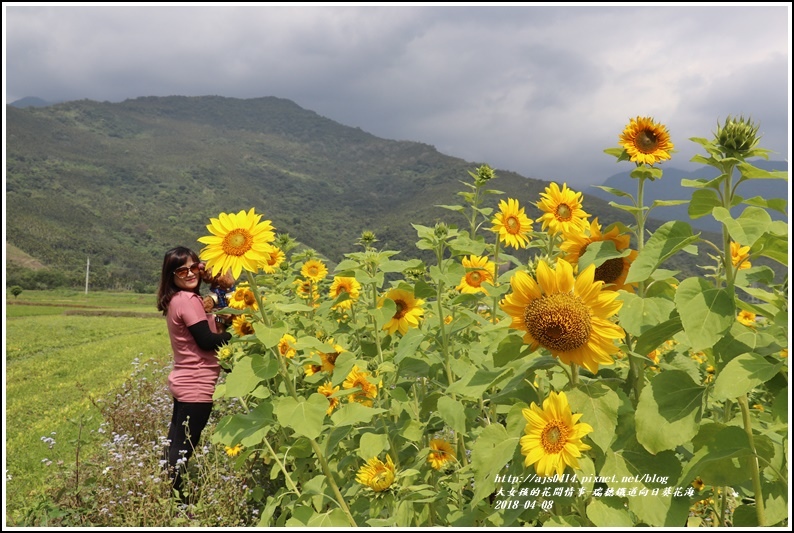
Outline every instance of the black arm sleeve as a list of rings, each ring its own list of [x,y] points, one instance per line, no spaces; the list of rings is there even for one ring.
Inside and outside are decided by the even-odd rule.
[[[188,327],[188,329],[199,347],[204,350],[210,351],[214,351],[224,343],[229,341],[232,337],[231,333],[227,332],[216,334],[211,331],[208,322],[205,320]]]

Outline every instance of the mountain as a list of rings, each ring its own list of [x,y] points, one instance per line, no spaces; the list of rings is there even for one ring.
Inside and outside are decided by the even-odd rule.
[[[663,175],[661,179],[646,183],[643,194],[644,198],[644,205],[649,206],[656,200],[689,200],[695,189],[681,186],[681,179],[695,180],[700,178],[711,179],[718,177],[718,171],[709,165],[693,171],[687,171],[662,165]],[[745,198],[760,196],[765,199],[779,198],[788,200],[788,180],[758,179],[756,180],[747,180],[738,185],[736,192]],[[703,230],[717,232],[721,231],[721,224],[709,215],[690,220],[688,212],[688,203],[675,206],[662,206],[654,208],[652,216],[663,221],[674,220],[688,221],[693,227]],[[614,175],[606,179],[602,185],[631,193],[636,199],[637,182],[630,177],[630,171],[625,171]],[[788,163],[784,161],[769,161],[761,159],[749,161],[755,166],[764,170],[788,170]],[[593,185],[587,192],[592,195],[609,201],[616,200],[615,196]],[[772,220],[787,220],[786,214],[773,210],[769,210]],[[733,217],[740,215],[746,205],[739,205],[732,209]],[[734,183],[738,176],[738,170],[734,175]],[[626,199],[622,199],[621,203],[625,203]]]
[[[79,100],[42,107],[6,107],[6,244],[20,251],[13,257],[25,257],[27,267],[7,256],[7,283],[30,270],[31,263],[46,266],[35,274],[59,276],[78,288],[84,283],[86,261],[90,259],[91,287],[105,288],[153,287],[157,281],[164,251],[179,244],[199,249],[211,216],[253,208],[277,228],[336,263],[358,247],[354,244],[364,229],[376,233],[379,248],[403,251],[396,259],[431,258],[416,248],[417,235],[411,223],[433,226],[439,220],[465,227],[464,216],[436,206],[460,203],[461,181],[470,182],[469,172],[481,164],[445,155],[428,144],[383,139],[328,119],[285,99],[270,97],[248,99],[170,96],[137,98],[118,103]],[[517,198],[532,219],[542,214],[533,204],[549,183],[495,168],[498,177],[488,186],[505,194],[489,196],[486,205],[494,208],[500,198]],[[616,220],[628,225],[632,218],[585,190],[585,210],[606,225]],[[664,266],[694,274],[698,257],[681,254]],[[650,231],[661,223],[649,220]]]
[[[54,104],[37,97],[25,97],[8,104],[14,107],[20,108],[33,107],[46,107]]]

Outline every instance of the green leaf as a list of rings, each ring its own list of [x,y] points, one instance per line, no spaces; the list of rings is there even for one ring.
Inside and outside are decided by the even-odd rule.
[[[664,261],[679,251],[698,240],[698,235],[693,235],[691,226],[687,223],[679,221],[671,221],[661,225],[650,238],[631,266],[626,281],[627,283],[644,281],[650,277],[654,270],[660,266]]]
[[[587,507],[586,512],[588,519],[597,527],[611,528],[618,527],[634,527],[634,523],[620,498],[608,497],[593,498]]]
[[[438,399],[437,407],[439,414],[444,421],[455,431],[461,433],[466,433],[466,420],[464,406],[458,401],[447,396],[443,396]]]
[[[290,303],[288,304],[275,304],[274,307],[278,310],[286,313],[295,312],[306,312],[313,311],[313,308],[304,304],[298,303]]]
[[[661,451],[670,450],[689,441],[697,433],[703,409],[703,400],[706,388],[696,384],[685,371],[671,370],[656,375],[642,391],[635,416],[635,423],[637,431],[637,439],[650,453],[655,454]]]
[[[663,489],[672,485],[679,475],[681,469],[680,462],[673,451],[663,451],[653,455],[643,448],[631,443],[630,447],[617,450],[609,450],[605,455],[604,464],[600,471],[600,476],[613,477],[615,486],[629,489],[645,490]],[[628,507],[641,521],[650,526],[657,527],[683,523],[686,512],[675,507],[673,497],[660,494],[654,497],[644,496],[628,497]]]
[[[682,281],[676,291],[675,302],[685,331],[689,339],[693,350],[698,351],[714,346],[730,328],[735,321],[736,312],[734,299],[729,291],[725,289],[717,289],[706,279],[693,277]]]
[[[372,417],[380,413],[385,412],[385,409],[368,407],[359,403],[351,402],[336,410],[331,417],[333,424],[338,427],[343,426],[369,423]],[[325,401],[323,415],[328,406],[328,402],[326,398]]]
[[[495,480],[497,475],[508,462],[512,459],[519,442],[520,435],[509,435],[504,426],[498,423],[492,423],[484,428],[472,446],[471,466],[475,473],[474,480],[475,493],[471,501],[472,506],[493,493],[496,486]]]
[[[769,230],[772,223],[772,220],[768,212],[764,209],[752,206],[748,206],[737,219],[733,219],[729,211],[723,207],[715,207],[712,212],[715,219],[724,224],[733,240],[743,246],[753,246],[760,237]]]
[[[421,260],[416,259],[414,260],[405,261],[403,260],[392,260],[384,261],[379,267],[382,272],[399,273],[404,272],[405,270],[419,267],[421,264]]]
[[[688,213],[691,219],[696,219],[706,215],[711,214],[714,208],[722,206],[722,202],[715,191],[711,189],[699,189],[693,192],[688,208]]]
[[[275,410],[278,421],[282,426],[291,428],[298,435],[306,436],[311,439],[315,439],[320,436],[328,405],[328,400],[323,394],[315,393],[306,400],[302,398],[296,400],[291,397],[284,397],[278,403]]]
[[[377,322],[378,327],[382,328],[385,324],[389,322],[396,312],[396,305],[395,301],[389,298],[384,298],[380,307],[371,311]]]
[[[389,443],[387,434],[369,433],[364,433],[359,440],[359,447],[357,451],[358,455],[365,460],[368,460],[373,457],[377,457],[382,451],[389,449]]]
[[[587,435],[604,453],[609,447],[615,436],[615,429],[617,425],[619,401],[617,393],[601,382],[593,381],[582,384],[577,388],[566,393],[573,410],[582,414],[581,422],[587,423],[595,430]]]
[[[501,367],[519,358],[522,351],[526,346],[522,338],[517,335],[507,335],[499,344],[493,355],[493,362],[497,367]]]
[[[746,162],[742,162],[737,165],[743,179],[781,179],[788,180],[788,171],[768,171],[754,166],[750,163]]]
[[[627,332],[635,336],[639,336],[650,329],[668,319],[675,306],[673,302],[664,298],[640,297],[635,294],[623,291],[619,297],[624,303],[618,314],[620,326]]]
[[[244,398],[252,392],[262,380],[256,373],[253,368],[255,356],[243,358],[235,364],[234,371],[226,376],[226,395],[229,397]],[[263,361],[262,355],[258,355],[259,362]]]
[[[689,483],[696,477],[700,476],[704,483],[711,485],[732,485],[742,483],[750,478],[750,464],[746,461],[736,460],[751,457],[752,453],[747,435],[742,428],[734,426],[726,426],[716,423],[707,423],[702,426],[693,441],[695,452],[686,464],[686,469],[682,474],[679,482],[684,483]]]
[[[216,425],[211,437],[212,443],[222,443],[230,446],[239,443],[247,447],[256,447],[266,435],[270,427],[276,423],[273,414],[273,405],[269,402],[263,402],[247,413],[228,416],[223,417]]]
[[[418,280],[415,285],[414,290],[414,296],[419,299],[427,299],[433,297],[437,294],[436,288],[423,280]]]
[[[267,349],[277,345],[283,335],[288,332],[288,327],[283,322],[279,321],[269,327],[263,328],[257,328],[262,331],[256,331],[256,337]]]
[[[514,368],[509,368],[501,370],[490,371],[483,369],[478,369],[472,366],[467,373],[458,380],[451,384],[447,389],[447,394],[458,394],[464,397],[477,400],[483,398],[487,390],[501,381],[511,376],[514,372]]]
[[[469,234],[462,233],[448,244],[458,255],[473,255],[480,256],[485,248],[486,244],[482,241],[478,240],[473,240],[467,235]]]
[[[273,355],[269,354],[266,355],[256,354],[251,356],[251,368],[254,374],[261,380],[265,380],[270,379],[277,375],[279,370],[279,362]]]
[[[351,524],[346,515],[339,507],[336,507],[327,512],[313,515],[308,521],[307,526],[311,528],[331,527],[336,528],[349,528]]]
[[[654,200],[651,206],[653,208],[663,206],[673,206],[685,204],[689,202],[689,200]]]
[[[757,243],[760,247],[759,255],[761,255],[772,259],[788,267],[788,241],[787,236],[785,237],[777,235],[766,234],[757,241]]]
[[[663,172],[661,168],[653,167],[648,167],[643,165],[635,167],[630,173],[630,177],[633,179],[646,179],[655,180],[661,178]]]
[[[761,208],[770,209],[786,214],[788,204],[786,200],[777,198],[771,199],[765,199],[759,196],[754,196],[756,197],[749,198],[743,201],[743,203]]]
[[[464,212],[465,208],[465,206],[459,205],[444,205],[436,204],[435,207],[437,207],[441,208],[458,212]]]
[[[722,369],[714,383],[713,397],[717,401],[736,398],[750,391],[774,377],[783,366],[782,362],[773,364],[759,355],[747,353],[734,358]]]
[[[687,179],[681,179],[681,186],[684,187],[701,189],[707,186],[710,181],[705,179],[702,178],[693,180]]]
[[[684,329],[679,316],[676,316],[668,320],[652,327],[644,332],[637,340],[635,347],[636,353],[646,355],[679,332]]]
[[[413,327],[400,339],[394,359],[394,363],[399,365],[399,364],[404,358],[415,354],[419,346],[424,339],[424,335],[422,331]]]
[[[606,186],[592,186],[603,190],[618,197],[629,197],[634,203],[634,199],[632,195],[619,189],[614,188]]]
[[[627,248],[618,252],[616,248],[614,241],[607,240],[605,241],[594,241],[587,245],[585,253],[580,256],[578,263],[579,271],[581,271],[591,264],[595,264],[596,267],[601,266],[606,260],[624,257],[630,254],[631,250]]]

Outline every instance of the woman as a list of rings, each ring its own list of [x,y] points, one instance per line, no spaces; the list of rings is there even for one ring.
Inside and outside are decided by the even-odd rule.
[[[170,445],[167,450],[167,458],[174,489],[181,495],[182,475],[211,413],[213,396],[220,369],[216,354],[217,348],[232,338],[230,332],[218,333],[213,315],[206,313],[199,291],[203,267],[194,251],[184,247],[176,247],[166,252],[163,263],[162,273],[157,295],[157,308],[165,314],[174,360],[173,368],[168,377],[168,388],[174,399],[173,412],[168,435]]]

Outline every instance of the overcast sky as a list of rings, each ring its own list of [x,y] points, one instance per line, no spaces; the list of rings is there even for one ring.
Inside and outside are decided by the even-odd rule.
[[[50,101],[82,99],[117,102],[142,96],[215,95],[240,98],[283,97],[330,119],[388,139],[415,141],[433,145],[442,153],[535,178],[585,186],[631,168],[630,163],[618,164],[602,150],[615,145],[630,117],[651,116],[668,127],[678,153],[666,165],[691,170],[690,157],[703,151],[688,138],[709,137],[726,115],[749,115],[761,124],[762,146],[777,152],[771,159],[789,159],[791,8],[789,3],[701,6],[578,5],[426,6],[397,5],[341,6],[321,5],[127,6],[3,4],[5,103],[32,95]]]

